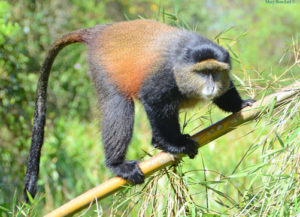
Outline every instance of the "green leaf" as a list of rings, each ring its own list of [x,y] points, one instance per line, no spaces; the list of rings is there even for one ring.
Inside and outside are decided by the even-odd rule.
[[[277,98],[275,98],[277,97],[273,98],[270,104],[268,116],[267,117],[268,119],[272,116],[274,108],[277,102]]]
[[[5,212],[10,213],[10,210],[2,206],[0,206],[0,210],[3,210]]]
[[[300,132],[300,127],[296,129],[291,136],[289,136],[286,142],[286,144],[288,144],[293,141],[293,140]]]
[[[273,155],[279,152],[281,152],[285,150],[285,148],[283,148],[279,149],[273,150],[261,156],[263,158],[265,158],[271,155]]]
[[[28,191],[26,192],[30,203],[33,204],[34,203],[34,199]]]
[[[218,184],[228,182],[225,180],[220,180],[218,181],[205,181],[197,182],[200,184],[207,185],[214,184]]]
[[[285,147],[285,145],[283,141],[279,135],[278,136],[277,132],[275,132],[277,138],[279,142],[282,147]]]
[[[235,53],[231,47],[231,46],[228,45],[230,44],[226,44],[226,46],[229,50],[234,56],[235,58],[239,58],[238,54]]]

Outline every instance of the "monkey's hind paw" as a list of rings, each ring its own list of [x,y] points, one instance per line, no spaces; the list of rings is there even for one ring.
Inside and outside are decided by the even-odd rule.
[[[144,181],[145,176],[144,175],[138,166],[138,161],[124,161],[123,163],[115,165],[108,165],[108,166],[112,171],[114,173],[118,176],[119,176],[130,181],[134,184],[142,184]]]
[[[248,100],[243,100],[241,107],[241,109],[242,109],[248,106],[251,106],[257,101],[253,99],[246,99]]]

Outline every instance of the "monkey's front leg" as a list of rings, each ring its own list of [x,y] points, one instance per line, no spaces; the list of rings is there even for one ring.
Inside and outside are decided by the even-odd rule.
[[[236,112],[242,109],[247,106],[252,106],[252,104],[256,101],[252,99],[243,100],[240,96],[234,85],[232,81],[230,83],[230,88],[222,95],[214,99],[213,102],[220,108],[225,111],[230,112]]]
[[[180,129],[178,118],[178,106],[174,104],[170,103],[166,104],[152,103],[143,102],[144,106],[150,122],[152,129],[152,143],[155,147],[167,152],[174,154],[182,153],[187,154],[190,158],[194,158],[198,152],[197,143],[191,139],[190,135],[181,134]]]

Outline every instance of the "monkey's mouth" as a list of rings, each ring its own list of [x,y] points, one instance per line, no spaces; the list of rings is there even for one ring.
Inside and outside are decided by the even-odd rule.
[[[208,85],[202,89],[202,93],[201,94],[203,99],[206,100],[211,100],[219,95],[219,90],[217,86],[216,85],[212,85],[210,86]]]

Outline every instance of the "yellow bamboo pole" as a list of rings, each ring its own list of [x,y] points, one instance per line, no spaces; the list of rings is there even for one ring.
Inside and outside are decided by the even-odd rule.
[[[201,147],[207,144],[211,141],[231,131],[241,124],[254,119],[260,115],[266,113],[269,107],[274,106],[276,107],[285,103],[290,102],[293,96],[300,96],[300,82],[296,82],[276,93],[270,95],[258,101],[251,107],[245,108],[239,112],[233,114],[199,132],[193,136],[193,139],[198,142],[200,148]],[[119,177],[114,177],[77,197],[51,212],[44,217],[52,217],[69,216],[90,205],[96,198],[98,201],[120,190],[124,185],[128,184],[127,181]],[[143,162],[140,163],[139,166],[143,173],[148,176],[159,170],[175,163],[179,159],[183,157],[183,155],[177,156],[167,153],[161,152]]]

